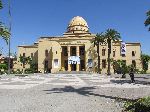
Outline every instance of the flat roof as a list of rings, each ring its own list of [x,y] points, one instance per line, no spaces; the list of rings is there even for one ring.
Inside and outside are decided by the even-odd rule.
[[[32,48],[37,48],[39,46],[31,45],[20,45],[17,47],[21,47]]]

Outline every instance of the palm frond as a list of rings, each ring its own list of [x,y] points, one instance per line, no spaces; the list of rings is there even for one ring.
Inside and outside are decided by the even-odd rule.
[[[102,31],[101,33],[97,33],[96,35],[96,39],[99,44],[105,44],[105,42],[104,33]]]
[[[150,10],[145,14],[147,15],[147,19],[145,20],[144,24],[147,28],[147,26],[150,26]],[[150,27],[149,27],[149,31],[150,31]]]
[[[105,35],[105,37],[106,39],[115,41],[120,39],[121,37],[119,32],[118,32],[114,29],[107,29]]]
[[[3,8],[2,1],[0,0],[0,9],[2,9]]]
[[[2,37],[6,42],[8,45],[8,41],[10,37],[10,34],[8,28],[7,28],[3,25],[0,23],[0,37]]]
[[[145,25],[146,26],[150,25],[150,17],[148,17],[145,21],[144,23]]]
[[[149,18],[150,15],[150,9],[146,14]]]

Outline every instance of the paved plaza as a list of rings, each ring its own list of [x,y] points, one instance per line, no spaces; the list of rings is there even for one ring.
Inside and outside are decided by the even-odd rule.
[[[124,79],[120,79],[121,75],[114,75],[110,76],[95,74],[35,74],[33,75],[29,75],[24,77],[16,76],[10,75],[12,76],[6,76],[2,75],[0,79],[0,112],[121,112],[122,108],[122,103],[116,99],[136,99],[141,97],[150,95],[150,75],[135,75],[136,83],[131,83],[129,76]]]

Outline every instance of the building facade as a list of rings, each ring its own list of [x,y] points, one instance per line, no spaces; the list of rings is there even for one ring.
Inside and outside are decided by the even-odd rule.
[[[14,68],[17,69],[29,68],[29,65],[25,65],[25,67],[23,67],[22,63],[19,62],[19,57],[21,56],[25,56],[25,57],[29,56],[37,62],[38,70],[39,71],[43,73],[45,72],[43,71],[48,71],[52,73],[55,73],[59,71],[84,71],[97,72],[97,66],[98,62],[97,57],[97,52],[96,48],[92,42],[94,39],[96,35],[89,32],[89,28],[86,21],[81,17],[77,16],[72,19],[69,24],[67,28],[67,31],[62,36],[52,37],[54,36],[48,37],[41,37],[38,41],[32,45],[22,45],[18,46],[18,50],[17,61]],[[121,41],[119,42],[112,42],[112,46],[111,57],[115,60],[124,60],[128,66],[129,65],[133,64],[135,65],[137,69],[141,69],[141,63],[140,59],[141,53],[141,47],[140,43],[125,43],[126,49],[125,48],[126,52],[125,55],[122,55],[121,50]],[[106,44],[98,46],[100,47],[100,66],[102,70],[101,72],[103,73],[107,73],[107,56],[108,51],[107,46]],[[114,72],[113,67],[111,64],[111,70],[112,74]]]

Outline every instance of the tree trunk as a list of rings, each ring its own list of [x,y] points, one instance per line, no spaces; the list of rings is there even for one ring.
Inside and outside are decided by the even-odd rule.
[[[112,40],[108,39],[108,66],[107,75],[111,75],[110,70],[110,60],[111,48],[111,41]]]
[[[100,75],[100,59],[99,46],[99,42],[97,46],[98,59],[98,72]]]

